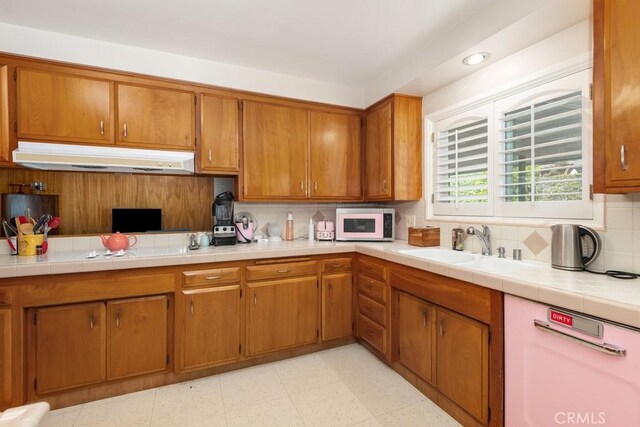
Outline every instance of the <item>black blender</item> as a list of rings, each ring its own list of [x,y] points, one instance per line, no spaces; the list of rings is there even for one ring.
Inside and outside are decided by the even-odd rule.
[[[231,245],[236,245],[236,229],[233,223],[233,208],[234,196],[232,192],[224,192],[216,195],[212,208],[212,213],[215,217],[215,224],[213,228],[213,244],[216,246]]]

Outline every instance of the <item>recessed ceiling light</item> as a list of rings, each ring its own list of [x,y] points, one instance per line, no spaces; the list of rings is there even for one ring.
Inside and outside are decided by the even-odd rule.
[[[476,53],[468,56],[463,59],[462,63],[466,65],[476,65],[481,63],[488,59],[490,57],[490,53],[486,52],[482,52],[480,53]]]

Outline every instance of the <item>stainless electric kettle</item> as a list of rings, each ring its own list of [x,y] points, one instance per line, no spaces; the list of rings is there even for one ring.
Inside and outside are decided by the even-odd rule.
[[[585,226],[570,224],[558,224],[551,227],[552,231],[551,256],[552,267],[563,270],[580,271],[584,270],[586,266],[593,262],[600,252],[602,244],[599,235],[593,230]],[[584,237],[592,241],[592,248],[591,254],[585,254],[583,242]]]

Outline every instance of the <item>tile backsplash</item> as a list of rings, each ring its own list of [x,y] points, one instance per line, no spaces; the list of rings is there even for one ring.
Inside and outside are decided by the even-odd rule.
[[[603,242],[603,248],[599,257],[589,267],[594,270],[616,270],[640,272],[640,193],[620,195],[607,195],[605,203],[605,230],[597,230]],[[531,227],[493,224],[489,226],[491,232],[493,249],[501,246],[505,247],[507,256],[511,256],[513,249],[521,249],[523,259],[551,262],[551,229],[547,227]],[[431,225],[440,227],[441,245],[448,246],[451,241],[451,230],[458,227],[463,228],[470,226],[480,228],[480,224],[429,220],[425,219],[426,206],[425,201],[405,202],[394,204],[399,221],[396,233],[396,238],[407,240],[407,229],[404,224],[407,215],[416,215],[418,226]],[[465,240],[465,250],[481,251],[480,240],[471,236]]]

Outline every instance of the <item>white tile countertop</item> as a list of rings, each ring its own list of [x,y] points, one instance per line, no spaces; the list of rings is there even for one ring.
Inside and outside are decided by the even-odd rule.
[[[104,250],[97,247],[82,246],[74,250],[72,246],[57,245],[56,250],[44,255],[31,257],[0,255],[0,278],[149,267],[194,264],[267,258],[333,254],[356,252],[473,283],[503,292],[589,314],[640,328],[640,279],[624,280],[582,272],[570,272],[554,269],[547,263],[531,261],[519,261],[487,260],[480,256],[474,256],[484,262],[451,263],[428,260],[400,252],[419,248],[409,245],[404,241],[377,243],[351,242],[309,242],[301,241],[242,244],[218,247],[211,246],[190,251],[184,246],[134,247],[121,257],[105,256]],[[91,250],[95,250],[99,255],[92,259],[86,258]]]

